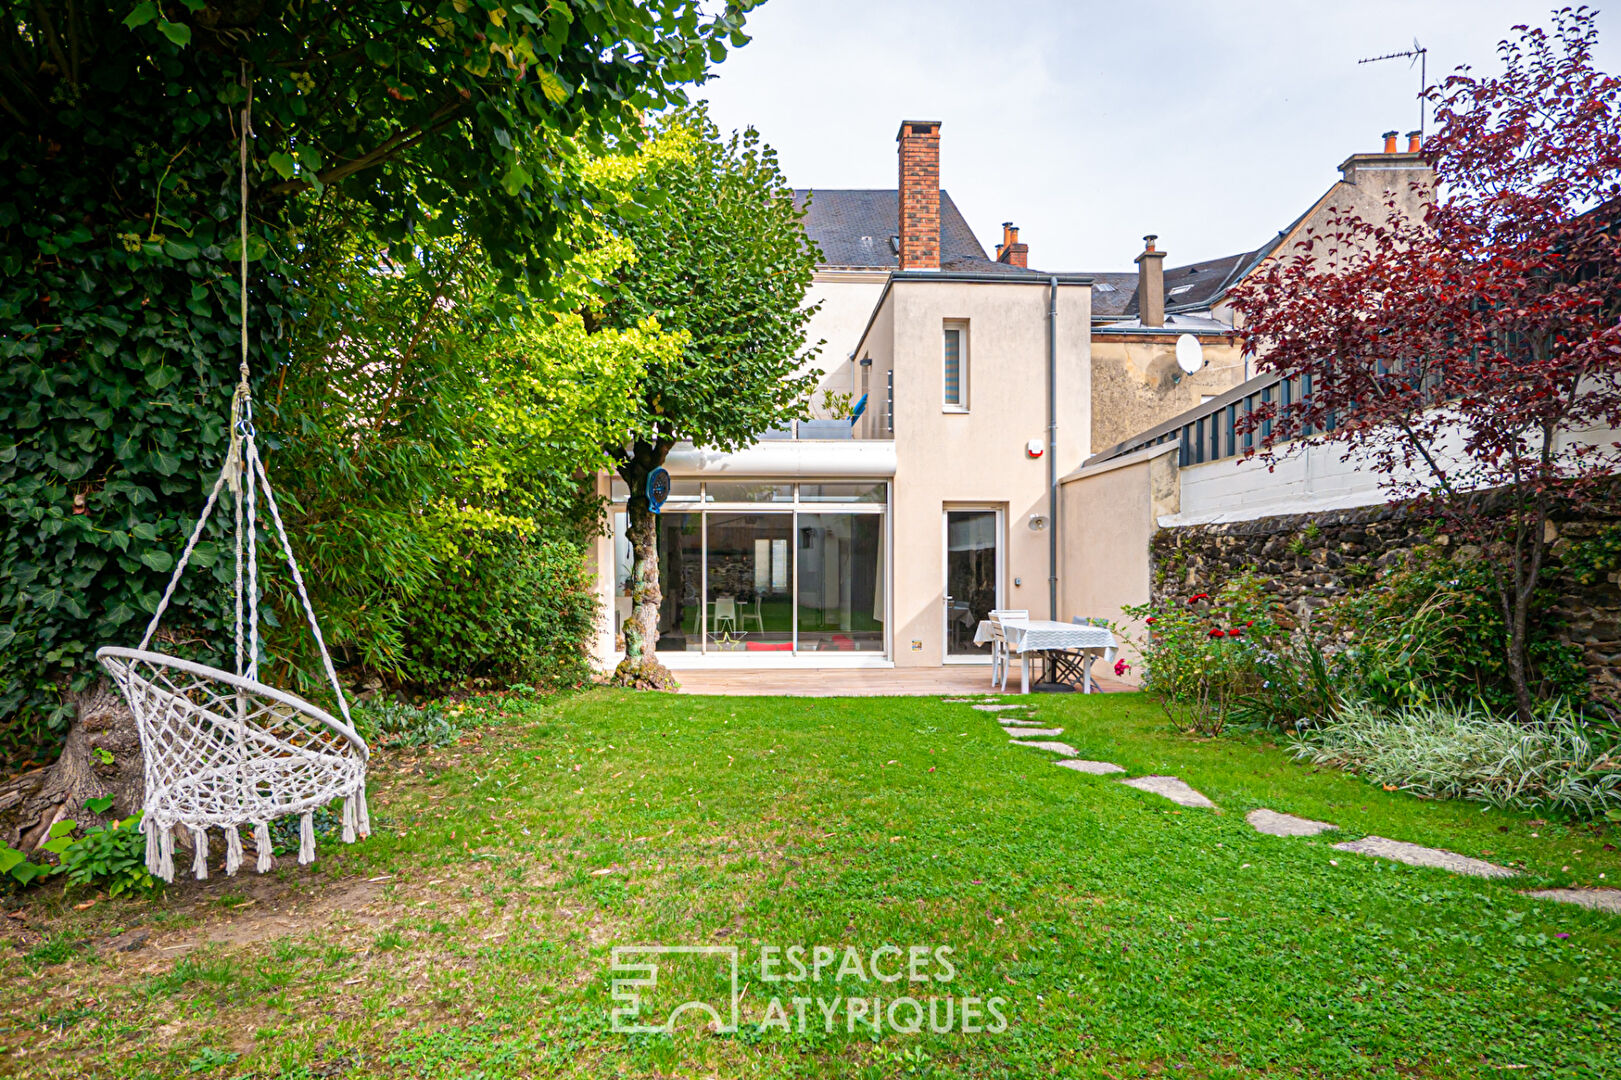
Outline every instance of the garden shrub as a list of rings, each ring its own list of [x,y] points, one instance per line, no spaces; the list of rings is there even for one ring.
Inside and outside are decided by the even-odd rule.
[[[445,568],[414,600],[403,632],[404,654],[399,673],[411,684],[432,689],[517,682],[554,686],[575,685],[589,677],[588,644],[595,627],[596,607],[580,543],[571,538],[505,536],[474,544],[461,565]]]
[[[1148,627],[1147,640],[1137,644],[1144,661],[1144,687],[1156,693],[1172,720],[1180,727],[1206,734],[1220,734],[1239,700],[1261,688],[1266,667],[1286,633],[1277,603],[1267,595],[1261,578],[1245,571],[1212,593],[1198,593],[1184,601],[1128,607],[1125,614],[1143,621]]]
[[[1343,655],[1347,693],[1387,709],[1441,702],[1460,704],[1476,701],[1493,715],[1512,715],[1515,705],[1505,657],[1506,627],[1488,572],[1479,559],[1461,559],[1431,545],[1411,550],[1405,559],[1366,589],[1344,595],[1324,609],[1318,617],[1331,630],[1350,642]],[[1583,703],[1588,696],[1588,679],[1579,650],[1556,637],[1557,622],[1551,615],[1552,590],[1542,590],[1530,629],[1533,695],[1543,702],[1565,699]]]
[[[1589,724],[1567,707],[1555,705],[1537,728],[1528,728],[1513,720],[1495,717],[1475,702],[1461,706],[1432,701],[1392,710],[1364,701],[1343,705],[1336,718],[1296,736],[1291,747],[1296,758],[1355,771],[1373,783],[1407,790],[1424,797],[1468,800],[1503,808],[1556,810],[1580,818],[1621,814],[1621,747],[1614,731]]]

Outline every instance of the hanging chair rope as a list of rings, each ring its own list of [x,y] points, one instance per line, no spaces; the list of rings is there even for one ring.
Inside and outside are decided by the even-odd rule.
[[[244,61],[239,136],[239,284],[241,354],[230,414],[230,439],[224,463],[136,650],[108,647],[97,653],[131,705],[142,741],[146,787],[144,821],[149,871],[170,881],[174,875],[174,829],[189,829],[194,851],[193,870],[198,878],[207,877],[208,828],[225,830],[225,868],[229,876],[244,862],[239,827],[252,826],[260,873],[271,868],[269,821],[299,814],[299,863],[312,862],[315,852],[314,811],[342,797],[342,839],[348,843],[371,832],[364,790],[369,749],[352,727],[346,696],[338,679],[256,443],[249,369],[248,226],[248,142],[251,132],[252,83]],[[234,674],[148,650],[222,494],[229,487],[234,505]],[[258,505],[260,490],[343,719],[338,719],[298,697],[259,683]]]

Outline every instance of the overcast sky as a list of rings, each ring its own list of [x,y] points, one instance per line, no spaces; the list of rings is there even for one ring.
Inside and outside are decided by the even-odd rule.
[[[1033,267],[1050,270],[1130,270],[1144,233],[1156,232],[1172,266],[1255,248],[1301,213],[1337,178],[1336,167],[1349,153],[1379,149],[1381,132],[1417,128],[1419,72],[1400,60],[1358,66],[1357,59],[1425,45],[1431,81],[1462,64],[1497,71],[1496,45],[1516,23],[1547,24],[1552,3],[1497,0],[1355,0],[1337,5],[1305,0],[772,0],[748,18],[753,42],[720,65],[717,79],[701,90],[723,130],[754,125],[777,150],[791,183],[802,188],[894,188],[897,170],[894,136],[902,118],[942,121],[942,182],[990,253],[1006,219],[1021,227]],[[1601,13],[1599,67],[1621,72],[1621,16]]]

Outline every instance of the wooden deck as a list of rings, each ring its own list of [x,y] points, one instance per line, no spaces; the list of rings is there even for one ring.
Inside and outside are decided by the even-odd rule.
[[[682,693],[727,696],[771,695],[817,697],[852,696],[926,696],[983,694],[992,692],[989,666],[957,665],[928,668],[861,669],[780,669],[676,670]],[[1131,691],[1136,688],[1110,676],[1097,675],[1098,686],[1105,692]],[[1017,675],[1009,681],[1009,695],[1018,696]]]

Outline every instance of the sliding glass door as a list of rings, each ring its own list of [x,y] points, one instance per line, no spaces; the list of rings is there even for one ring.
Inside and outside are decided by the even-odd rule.
[[[881,482],[784,483],[773,481],[728,480],[711,482],[681,481],[683,502],[667,506],[657,524],[661,593],[658,651],[669,653],[792,655],[885,655],[887,647],[887,485]],[[623,508],[615,507],[615,628],[629,615],[629,552]]]

